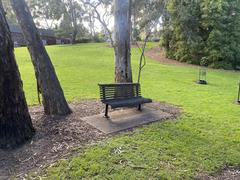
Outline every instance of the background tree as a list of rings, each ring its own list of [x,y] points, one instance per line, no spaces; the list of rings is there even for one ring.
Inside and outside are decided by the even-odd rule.
[[[161,17],[163,16],[166,0],[132,0],[131,11],[133,12],[131,13],[132,19],[132,41],[135,42],[141,39],[140,34],[141,36],[141,33],[147,34],[152,31],[153,31],[153,29],[157,30],[157,27],[161,25]]]
[[[112,36],[113,33],[110,26],[110,21],[112,17],[113,13],[113,4],[111,0],[100,0],[96,1],[92,0],[82,0],[82,1],[85,5],[89,7],[87,10],[91,12],[92,12],[92,18],[97,20],[101,25],[104,31],[104,33],[106,37],[106,39],[109,39],[112,47],[114,47],[114,40]]]
[[[33,21],[33,19],[26,3],[24,0],[11,0],[12,7],[17,17],[18,21],[21,26],[25,38],[28,43],[28,49],[31,55],[31,57],[34,67],[37,80],[43,99],[43,103],[44,109],[46,114],[57,115],[66,115],[72,113],[67,103],[62,89],[50,59],[45,48],[42,43],[39,33]]]
[[[114,17],[115,21],[114,30],[114,37],[115,57],[115,81],[120,83],[121,82],[132,82],[131,58],[130,35],[131,23],[130,4],[130,0],[114,0]]]
[[[77,24],[75,31],[74,28],[72,24],[72,21],[69,15],[65,14],[63,14],[63,18],[61,19],[60,23],[55,29],[55,33],[57,37],[66,38],[72,39],[71,40],[74,45],[79,40],[87,36],[89,32],[84,26],[82,23],[82,22]]]
[[[36,24],[43,24],[43,21],[45,25],[44,27],[48,29],[53,29],[58,23],[58,22],[62,16],[64,7],[60,0],[26,0],[27,4],[28,4]]]
[[[15,24],[17,23],[17,20],[15,15],[12,9],[11,4],[9,0],[2,0],[2,4],[4,8],[6,13],[7,21],[12,23]]]
[[[13,42],[11,40],[10,31],[6,20],[5,13],[3,9],[2,3],[0,0],[0,101],[0,148],[13,148],[23,143],[31,138],[34,134],[34,129],[32,125],[31,118],[29,114],[27,105],[25,97],[23,90],[23,86],[20,78],[20,74],[16,62],[14,54]]]
[[[63,20],[65,20],[61,22],[63,26],[63,23],[67,23],[69,25],[69,29],[73,32],[71,32],[72,42],[73,44],[77,42],[76,41],[77,36],[81,29],[82,25],[83,17],[82,19],[84,12],[82,6],[84,5],[80,4],[80,1],[74,0],[61,0],[61,4],[62,3],[64,8],[63,11]]]
[[[89,2],[90,3],[92,2],[89,0],[82,0],[82,2],[84,6],[85,18],[84,18],[88,23],[89,30],[90,32],[90,37],[93,39],[94,38],[96,34],[95,25],[95,14],[94,9],[90,6]]]
[[[35,23],[42,28],[53,29],[57,32],[56,33],[57,37],[69,38],[71,39],[73,44],[76,43],[78,36],[82,36],[86,34],[86,29],[83,24],[84,16],[85,11],[84,13],[83,5],[80,0],[29,0],[25,1],[29,4],[29,7],[34,19]]]
[[[173,0],[168,2],[167,9],[168,14],[164,19],[164,26],[161,39],[162,46],[165,47],[167,56],[180,61],[197,64],[204,64],[214,68],[235,69],[240,69],[240,1],[236,0],[214,1],[202,0],[204,1],[189,1],[191,0],[181,1]]]

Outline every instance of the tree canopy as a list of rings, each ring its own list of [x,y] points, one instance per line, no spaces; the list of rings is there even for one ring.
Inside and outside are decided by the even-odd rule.
[[[161,38],[161,44],[166,50],[167,57],[176,59],[177,60],[190,63],[209,66],[214,68],[235,69],[240,69],[240,1],[236,0],[212,1],[208,0],[198,1],[183,0],[185,1],[169,0],[166,7],[167,13],[163,18],[164,23]]]

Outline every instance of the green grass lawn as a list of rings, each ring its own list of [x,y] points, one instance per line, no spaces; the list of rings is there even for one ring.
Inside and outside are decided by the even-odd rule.
[[[163,65],[148,58],[148,63],[142,74],[142,88],[144,96],[152,98],[157,101],[164,101],[180,106],[184,111],[184,115],[177,120],[173,121],[154,123],[145,127],[137,129],[133,132],[124,133],[97,143],[96,145],[90,145],[79,151],[79,155],[68,160],[59,161],[55,166],[47,169],[45,179],[79,179],[79,177],[90,179],[153,179],[157,178],[176,179],[188,179],[196,177],[200,173],[215,173],[226,165],[240,167],[240,106],[234,104],[237,94],[237,85],[240,74],[232,71],[214,70],[208,70],[208,80],[210,84],[206,86],[197,85],[195,82],[198,76],[198,68],[185,67],[181,67],[170,65]],[[114,78],[114,61],[113,50],[109,48],[104,44],[82,44],[73,46],[52,46],[47,48],[54,64],[66,96],[69,101],[85,99],[98,98],[99,94],[97,84],[100,82],[113,82]],[[33,69],[26,48],[20,48],[15,51],[24,84],[25,93],[29,104],[32,105],[37,103],[36,87],[34,77]],[[133,49],[132,55],[133,74],[136,80],[137,74],[137,66],[140,53],[137,49]]]

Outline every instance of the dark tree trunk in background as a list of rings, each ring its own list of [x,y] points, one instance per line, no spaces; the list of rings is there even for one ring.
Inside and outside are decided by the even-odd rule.
[[[114,36],[115,44],[114,42],[115,48],[115,81],[119,83],[120,82],[132,82],[131,58],[131,54],[130,41],[131,19],[130,0],[114,0],[114,15],[115,19]]]
[[[0,0],[0,148],[14,148],[22,144],[31,138],[34,134],[34,129],[32,125],[31,118],[29,114],[28,109],[23,90],[22,82],[20,78],[20,74],[16,63],[14,54],[13,43],[11,39],[10,31],[6,20],[5,13],[2,6],[2,2]]]
[[[28,44],[28,48],[31,55],[32,60],[39,85],[42,94],[43,100],[43,104],[46,115],[66,115],[72,113],[67,103],[62,89],[56,74],[55,70],[43,44],[38,31],[33,21],[33,19],[25,1],[23,0],[11,0],[12,7],[17,17],[19,23],[23,31],[24,36]]]
[[[72,27],[74,28],[72,35],[72,40],[71,38],[72,44],[76,44],[76,40],[78,32],[75,28],[76,27]]]

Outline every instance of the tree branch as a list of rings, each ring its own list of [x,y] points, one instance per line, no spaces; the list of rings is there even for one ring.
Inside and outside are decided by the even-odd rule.
[[[104,13],[102,17],[101,15],[97,8],[102,4],[103,4],[103,1],[102,0],[98,0],[100,1],[96,4],[90,3],[91,2],[86,2],[80,1],[83,3],[90,6],[93,10],[95,12],[96,16],[93,17],[98,20],[101,24],[107,33],[109,37],[110,41],[112,47],[115,47],[114,42],[112,35],[112,31],[108,28],[108,24],[105,19],[105,15],[106,17],[108,13],[107,11],[105,12]]]

